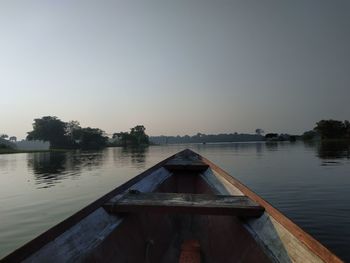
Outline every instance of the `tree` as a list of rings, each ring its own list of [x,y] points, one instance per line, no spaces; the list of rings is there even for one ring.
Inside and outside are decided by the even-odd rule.
[[[0,138],[5,139],[9,138],[8,137],[8,135],[6,134],[2,134],[1,133]]]
[[[345,131],[346,135],[344,135],[348,138],[350,138],[350,122],[347,120],[344,121]]]
[[[105,147],[107,143],[108,139],[105,135],[104,131],[97,128],[92,128],[88,127],[83,129],[78,121],[71,121],[67,123],[62,121],[56,117],[50,116],[46,116],[39,119],[35,119],[33,125],[33,131],[28,132],[27,139],[30,140],[38,140],[49,141],[52,148],[76,148],[95,149]]]
[[[264,130],[259,128],[258,127],[255,131],[256,134],[258,135],[262,135],[264,132]]]
[[[81,124],[77,121],[71,121],[67,123],[66,124],[66,133],[69,138],[70,141],[73,147],[79,147],[80,139],[80,133],[79,131],[83,128],[79,125]]]
[[[136,146],[137,145],[148,145],[149,143],[149,137],[145,132],[146,128],[142,125],[138,125],[130,129],[130,133],[126,132],[122,132],[116,133],[113,134],[113,139],[117,139],[117,144],[125,146],[130,145]]]
[[[278,134],[276,133],[269,133],[265,135],[266,140],[267,139],[278,138]]]
[[[115,139],[120,139],[122,133],[113,133],[112,138]]]
[[[346,136],[348,122],[344,122],[330,119],[331,120],[322,120],[316,123],[316,127],[313,129],[316,131],[320,134],[322,139],[327,139],[342,138]]]
[[[307,131],[303,133],[302,138],[304,140],[310,140],[314,139],[317,135],[317,132],[312,130],[311,131]]]
[[[112,137],[112,138],[116,140],[116,144],[119,145],[124,145],[124,146],[128,144],[128,142],[130,135],[128,132],[120,132],[118,133],[114,133]]]
[[[149,138],[146,134],[145,132],[146,128],[142,125],[138,125],[133,128],[132,127],[130,133],[131,137],[130,139],[132,140],[133,144],[141,145],[142,144],[149,144]]]
[[[33,131],[28,132],[27,139],[30,140],[41,140],[50,142],[51,147],[55,148],[60,147],[66,147],[70,142],[69,138],[67,135],[67,124],[56,117],[52,116],[46,116],[39,119],[34,119],[33,127]]]
[[[67,123],[66,124],[66,134],[72,138],[73,141],[74,138],[74,131],[77,130],[81,129],[80,124],[78,121],[73,121],[73,120]]]
[[[96,149],[101,148],[106,146],[108,138],[105,136],[103,131],[97,128],[92,128],[89,127],[85,128],[81,128],[74,130],[74,137],[80,147],[84,149]]]

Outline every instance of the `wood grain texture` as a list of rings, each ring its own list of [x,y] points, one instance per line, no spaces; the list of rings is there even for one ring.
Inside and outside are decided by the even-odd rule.
[[[243,196],[235,196],[219,195],[197,194],[171,193],[140,193],[138,194],[129,194],[125,195],[120,199],[114,202],[109,202],[104,205],[104,208],[111,213],[120,213],[124,212],[129,213],[140,213],[144,212],[169,213],[198,214],[227,215],[246,217],[258,217],[262,215],[264,211],[264,208],[252,201],[247,197]]]

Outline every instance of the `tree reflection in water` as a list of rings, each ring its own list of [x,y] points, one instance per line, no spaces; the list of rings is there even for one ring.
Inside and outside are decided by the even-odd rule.
[[[123,147],[121,151],[121,157],[131,161],[131,162],[135,167],[140,168],[145,168],[146,156],[149,150],[149,147],[147,146],[140,146],[138,147]]]
[[[350,159],[350,142],[338,141],[324,141],[319,143],[317,147],[318,157],[322,158],[323,159]]]
[[[150,148],[148,147],[126,147],[122,148],[118,147],[116,148],[111,148],[100,151],[80,151],[58,152],[49,152],[28,154],[27,161],[27,165],[33,172],[35,178],[35,182],[39,188],[45,188],[53,186],[67,178],[79,177],[87,172],[95,169],[103,164],[110,156],[116,168],[125,168],[130,167],[138,169],[145,169],[147,158]],[[350,142],[338,141],[324,142],[305,142],[304,146],[315,152],[318,157],[322,160],[322,165],[335,165],[339,163],[341,159],[350,159]],[[214,153],[216,148],[219,155],[225,147],[239,154],[255,151],[258,156],[263,155],[265,151],[278,151],[280,147],[288,147],[289,143],[268,142],[266,143],[240,143],[216,145],[196,145],[199,151],[204,150],[211,146],[210,150]]]
[[[111,148],[111,150],[113,157],[114,164],[117,168],[130,167],[140,169],[145,169],[146,167],[146,159],[149,151],[149,147],[148,146],[140,147],[117,147]]]
[[[269,151],[277,151],[279,146],[279,142],[275,142],[271,141],[272,142],[267,141],[265,145],[266,145],[266,149]]]
[[[65,177],[64,173],[65,169],[66,155],[65,153],[60,153],[48,152],[46,153],[36,153],[28,156],[27,163],[29,169],[30,167],[33,171],[35,176],[35,183],[41,186],[38,188],[45,188],[50,187],[56,184],[56,182],[60,180]]]
[[[69,152],[54,152],[36,153],[28,155],[27,162],[27,166],[33,171],[35,178],[35,183],[40,186],[37,188],[46,188],[51,187],[55,185],[64,179],[77,177],[81,175],[81,170],[84,169],[90,170],[94,167],[101,165],[102,162],[105,155],[101,152],[96,152],[73,151]]]

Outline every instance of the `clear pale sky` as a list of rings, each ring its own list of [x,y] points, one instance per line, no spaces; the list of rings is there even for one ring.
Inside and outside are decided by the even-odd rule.
[[[272,132],[300,133],[313,127],[315,122],[323,118],[350,119],[350,1],[295,0],[291,1],[276,0],[236,1],[210,0],[173,0],[77,1],[67,0],[53,1],[5,0],[0,2],[0,132],[23,138],[31,127],[34,118],[50,115],[56,116],[65,121],[78,120],[82,126],[99,127],[109,133],[126,130],[138,124],[144,124],[151,135],[167,135],[203,133],[243,132],[253,133],[257,127]]]

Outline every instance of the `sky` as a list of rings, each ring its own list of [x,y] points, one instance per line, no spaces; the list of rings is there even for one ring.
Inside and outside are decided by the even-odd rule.
[[[2,0],[0,4],[0,132],[23,138],[32,127],[33,119],[45,116],[58,116],[62,121],[78,120],[82,126],[98,127],[109,133],[125,131],[138,124],[144,124],[149,135],[191,135],[199,132],[209,134],[239,132],[253,133],[257,127],[269,132],[299,134],[314,127],[315,122],[321,119],[350,119],[350,1],[296,0],[291,1],[279,0],[210,0],[143,0],[107,1],[73,0],[47,1],[25,0]]]

